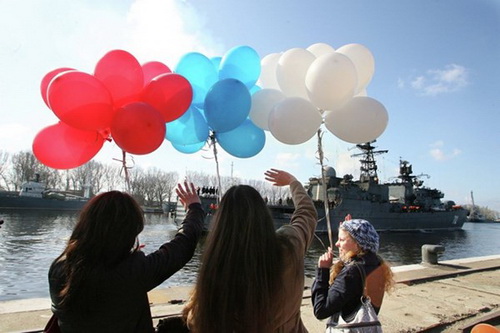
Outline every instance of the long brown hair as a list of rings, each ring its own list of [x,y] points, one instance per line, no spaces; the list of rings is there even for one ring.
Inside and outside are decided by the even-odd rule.
[[[61,262],[66,279],[64,286],[60,292],[60,306],[77,306],[91,303],[92,298],[98,297],[95,282],[105,274],[106,270],[118,264],[130,254],[136,241],[137,235],[144,229],[144,219],[142,210],[138,204],[129,194],[116,191],[111,191],[99,195],[91,199],[82,210],[65,249],[56,261]],[[79,310],[87,310],[83,308]]]
[[[358,251],[350,251],[346,254],[346,258],[339,260],[331,267],[330,272],[329,285],[333,284],[334,281],[337,276],[344,267],[346,263],[350,261],[353,257],[362,257],[365,253],[358,244]],[[381,256],[377,255],[377,257],[380,262],[380,268],[384,277],[384,291],[389,292],[393,290],[395,283],[393,273],[390,266],[388,262],[384,260]],[[355,239],[348,233],[351,238],[355,241]]]
[[[252,187],[245,185],[232,186],[226,193],[212,221],[212,229],[207,237],[197,283],[191,299],[184,312],[188,319],[191,331],[204,333],[219,332],[265,332],[272,331],[271,325],[276,312],[281,305],[277,303],[276,295],[280,293],[280,282],[283,269],[282,248],[276,235],[271,214],[260,194]]]

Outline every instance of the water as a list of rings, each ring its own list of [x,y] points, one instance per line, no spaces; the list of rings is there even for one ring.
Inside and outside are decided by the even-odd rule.
[[[0,211],[0,218],[5,221],[0,230],[0,301],[44,297],[48,297],[48,284],[47,275],[50,264],[62,251],[75,223],[76,213],[67,212],[25,211]],[[380,233],[381,241],[380,254],[394,266],[419,263],[421,259],[421,245],[426,244],[441,244],[447,249],[439,256],[439,260],[446,260],[500,254],[500,223],[480,224],[466,223],[462,231],[423,233]],[[175,235],[176,227],[172,220],[161,214],[146,214],[146,226],[140,237],[140,242],[146,245],[144,250],[147,254]],[[164,287],[191,284],[195,282],[202,246],[198,248],[192,261],[160,286]],[[313,277],[318,257],[325,251],[319,239],[315,239],[306,257],[306,276]],[[321,236],[322,242],[328,244],[327,236]]]

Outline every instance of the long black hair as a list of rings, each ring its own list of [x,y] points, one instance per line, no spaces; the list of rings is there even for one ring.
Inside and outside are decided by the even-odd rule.
[[[141,207],[129,194],[117,191],[111,191],[96,196],[90,200],[82,210],[65,249],[55,261],[62,263],[65,280],[64,285],[60,292],[60,306],[72,306],[74,300],[82,300],[81,304],[91,304],[83,300],[98,296],[95,288],[95,281],[103,276],[108,269],[118,264],[128,256],[135,247],[137,236],[144,228],[144,219]]]

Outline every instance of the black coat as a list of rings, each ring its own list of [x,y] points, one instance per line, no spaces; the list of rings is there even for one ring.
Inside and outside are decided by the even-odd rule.
[[[52,310],[58,318],[61,332],[146,332],[150,333],[154,331],[147,292],[159,285],[185,265],[192,257],[202,232],[204,213],[200,203],[191,204],[181,228],[172,240],[164,244],[157,250],[147,255],[140,251],[133,252],[129,257],[115,267],[106,272],[105,278],[95,282],[97,286],[97,297],[92,303],[90,313],[83,314],[69,308],[59,307],[59,293],[64,284],[65,278],[61,262],[53,262],[49,271],[50,294],[52,302]]]
[[[330,287],[329,282],[330,270],[326,268],[318,268],[315,281],[313,283],[311,293],[315,317],[322,320],[340,312],[345,319],[360,305],[360,300],[363,293],[362,278],[360,273],[353,261],[350,264],[346,264],[339,273]],[[379,266],[381,263],[376,254],[368,252],[361,257],[354,257],[353,260],[359,263],[365,270],[366,277]],[[375,310],[378,314],[379,308],[374,306]]]

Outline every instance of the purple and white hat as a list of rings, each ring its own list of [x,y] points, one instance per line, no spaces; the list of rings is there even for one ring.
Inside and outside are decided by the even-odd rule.
[[[371,223],[365,220],[361,219],[353,219],[342,222],[339,227],[345,230],[350,234],[363,250],[372,252],[377,254],[379,247],[379,236],[375,229]]]

